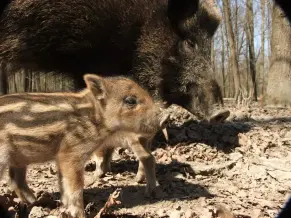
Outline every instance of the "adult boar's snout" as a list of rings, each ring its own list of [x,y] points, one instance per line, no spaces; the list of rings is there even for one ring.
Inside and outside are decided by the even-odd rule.
[[[164,129],[168,125],[170,116],[171,115],[167,112],[163,111],[161,115],[159,124],[160,128]]]
[[[217,123],[221,123],[225,121],[229,116],[230,115],[230,111],[226,109],[222,109],[222,110],[215,111],[209,118],[209,123],[213,124]]]
[[[170,120],[170,116],[169,112],[165,109],[161,109],[161,112],[159,118],[159,126],[162,130],[164,136],[167,141],[169,140],[169,139],[168,135],[167,130],[166,128]]]

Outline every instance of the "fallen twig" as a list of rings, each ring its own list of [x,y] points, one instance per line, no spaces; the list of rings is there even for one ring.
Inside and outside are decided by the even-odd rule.
[[[224,206],[220,204],[216,205],[216,217],[219,218],[251,218],[251,217],[247,215],[237,214],[235,215],[229,210]]]
[[[263,160],[262,158],[258,160],[253,160],[252,163],[256,165],[260,165],[265,167],[268,169],[266,170],[272,171],[277,170],[285,172],[291,172],[291,170],[286,167],[282,166],[279,166],[275,164],[277,163],[273,163],[269,160]]]
[[[208,166],[201,166],[197,167],[197,165],[193,166],[191,164],[191,168],[194,169],[194,173],[197,175],[209,175],[215,173],[217,173],[227,168],[230,168],[234,166],[241,158],[241,157],[237,159],[232,161],[227,162],[223,164],[214,165]]]
[[[121,202],[117,200],[115,200],[119,197],[121,189],[116,189],[109,197],[103,208],[101,208],[97,215],[93,218],[101,218],[101,215],[107,211],[110,207],[114,205],[118,205],[122,203]]]

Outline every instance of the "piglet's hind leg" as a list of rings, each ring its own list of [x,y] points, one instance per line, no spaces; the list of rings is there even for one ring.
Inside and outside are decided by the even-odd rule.
[[[66,210],[67,215],[69,215],[74,218],[85,218],[83,198],[84,173],[84,160],[79,157],[74,157],[74,154],[63,154],[59,155],[57,160],[61,178],[60,185],[61,185],[60,189],[62,192],[62,202]]]
[[[30,204],[34,202],[36,199],[33,193],[29,187],[28,186],[26,180],[26,172],[27,168],[25,167],[20,168],[14,167],[9,167],[9,172],[10,182],[12,187],[16,194],[23,202],[30,203]]]

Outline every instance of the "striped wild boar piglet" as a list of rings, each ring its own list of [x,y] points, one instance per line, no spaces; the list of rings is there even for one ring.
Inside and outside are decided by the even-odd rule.
[[[59,175],[61,200],[68,213],[74,217],[85,217],[83,201],[84,164],[89,157],[102,146],[103,141],[115,140],[119,137],[125,137],[134,135],[135,141],[130,145],[146,170],[148,184],[146,190],[150,193],[155,187],[156,181],[154,168],[155,164],[154,158],[148,149],[145,142],[163,126],[166,119],[160,104],[154,102],[149,93],[131,80],[123,77],[110,77],[106,78],[91,74],[84,74],[84,80],[87,87],[82,91],[74,93],[21,93],[7,95],[0,97],[0,170],[1,176],[7,165],[9,169],[9,175],[12,187],[21,200],[28,203],[35,202],[35,197],[26,182],[26,170],[28,165],[34,163],[41,163],[52,160],[56,161]]]

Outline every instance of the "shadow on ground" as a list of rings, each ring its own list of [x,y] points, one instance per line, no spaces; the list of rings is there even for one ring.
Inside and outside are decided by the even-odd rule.
[[[157,164],[156,170],[157,179],[160,185],[156,197],[150,199],[144,198],[145,185],[117,185],[122,183],[119,176],[117,183],[112,183],[112,179],[101,188],[89,188],[85,189],[84,194],[86,203],[89,203],[87,209],[91,214],[96,214],[105,203],[111,193],[118,188],[122,189],[120,200],[122,203],[119,207],[126,208],[132,208],[136,206],[151,204],[161,201],[179,201],[196,199],[201,197],[210,198],[216,197],[209,192],[206,188],[200,185],[187,182],[186,177],[195,173],[194,171],[186,173],[184,168],[191,169],[190,165],[175,161],[174,163],[166,164]],[[112,162],[112,169],[113,181],[116,174],[127,175],[123,178],[130,179],[134,184],[134,177],[137,171],[138,165],[138,161],[124,160],[116,162]],[[93,166],[90,170],[94,170]],[[129,177],[128,174],[132,174]]]
[[[161,201],[170,201],[170,202],[196,199],[200,197],[211,198],[215,197],[204,187],[198,184],[194,184],[186,181],[186,177],[196,173],[188,171],[186,176],[185,168],[192,168],[187,164],[181,163],[176,161],[169,164],[157,164],[156,169],[157,179],[160,185],[157,192],[156,196],[150,199],[144,196],[145,188],[145,184],[135,184],[134,179],[138,166],[138,162],[134,160],[121,160],[118,162],[112,162],[112,172],[110,175],[110,179],[102,178],[102,182],[98,181],[94,184],[88,187],[84,186],[84,200],[85,210],[89,218],[94,217],[104,205],[109,197],[118,187],[122,190],[119,199],[122,203],[117,207],[112,207],[113,211],[118,211],[118,207],[125,208],[132,208],[138,206],[152,204]],[[49,193],[45,192],[44,199],[38,201],[34,206],[39,206],[45,208],[54,209],[61,205],[56,201],[60,200],[60,193],[58,192]],[[16,209],[21,212],[18,215],[19,218],[27,218],[32,206],[27,205],[21,206]],[[16,216],[9,216],[7,212],[5,215],[5,209],[0,207],[0,211],[4,218],[14,217]],[[95,167],[93,162],[87,171],[94,171]],[[126,214],[121,217],[144,217],[142,216],[130,216],[130,214]],[[131,181],[132,185],[126,185],[124,181]],[[120,217],[117,215],[112,214],[105,217]],[[11,200],[16,197],[14,191]],[[115,178],[119,173],[122,177]],[[43,192],[41,192],[36,196],[41,196]]]
[[[239,139],[238,134],[243,133],[250,131],[253,126],[247,123],[237,122],[227,122],[218,124],[200,123],[196,121],[189,121],[180,126],[171,126],[167,129],[169,137],[169,141],[167,142],[161,131],[155,137],[153,144],[153,149],[159,147],[175,146],[179,143],[203,143],[212,147],[215,147],[219,150],[228,153],[235,147],[239,146]]]

